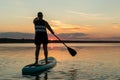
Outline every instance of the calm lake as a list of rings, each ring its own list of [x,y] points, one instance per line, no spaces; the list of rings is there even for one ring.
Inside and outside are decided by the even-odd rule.
[[[25,65],[33,63],[34,61],[35,45],[33,44],[28,44],[24,43],[26,44],[0,44],[0,80],[120,80],[120,43],[70,43],[66,44],[77,51],[77,55],[74,57],[71,56],[64,45],[59,43],[51,43],[48,45],[49,49],[49,56],[52,56],[56,58],[57,60],[57,66],[55,67],[46,74],[39,75],[39,77],[33,76],[22,76],[22,72],[21,71],[22,69]],[[44,57],[43,53],[43,49],[41,48],[39,59],[43,59]]]

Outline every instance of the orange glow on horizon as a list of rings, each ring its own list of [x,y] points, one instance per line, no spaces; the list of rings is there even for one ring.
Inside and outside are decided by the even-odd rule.
[[[57,40],[57,39],[53,37],[49,37],[48,40],[53,41],[53,40]]]

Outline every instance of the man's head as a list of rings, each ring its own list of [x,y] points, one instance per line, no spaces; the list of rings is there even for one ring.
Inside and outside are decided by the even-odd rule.
[[[42,19],[43,17],[43,16],[42,12],[38,12],[38,15],[37,16]]]

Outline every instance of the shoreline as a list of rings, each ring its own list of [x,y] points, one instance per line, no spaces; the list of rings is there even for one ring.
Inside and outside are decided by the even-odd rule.
[[[98,40],[94,41],[96,40],[93,41],[91,40],[87,41],[89,40],[84,41],[78,40],[62,40],[62,42],[58,41],[60,40],[51,40],[53,41],[49,40],[49,43],[63,43],[61,42],[69,43],[120,43],[120,41],[112,41],[102,40]],[[0,43],[34,43],[34,40],[32,39],[18,39],[4,38],[0,38]]]

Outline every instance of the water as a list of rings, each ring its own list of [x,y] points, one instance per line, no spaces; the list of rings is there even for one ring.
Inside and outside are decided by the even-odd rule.
[[[0,80],[120,80],[120,44],[110,44],[112,43],[102,44],[98,43],[98,44],[93,43],[89,44],[87,43],[67,44],[70,47],[76,50],[78,54],[74,57],[73,58],[62,44],[55,43],[51,43],[50,45],[49,43],[49,56],[52,56],[56,58],[57,60],[57,66],[50,71],[46,74],[39,75],[38,77],[32,76],[22,76],[21,71],[22,67],[26,65],[34,62],[34,58],[35,46],[34,44],[0,44]],[[40,55],[40,59],[44,58],[43,51],[43,49],[41,49]]]

